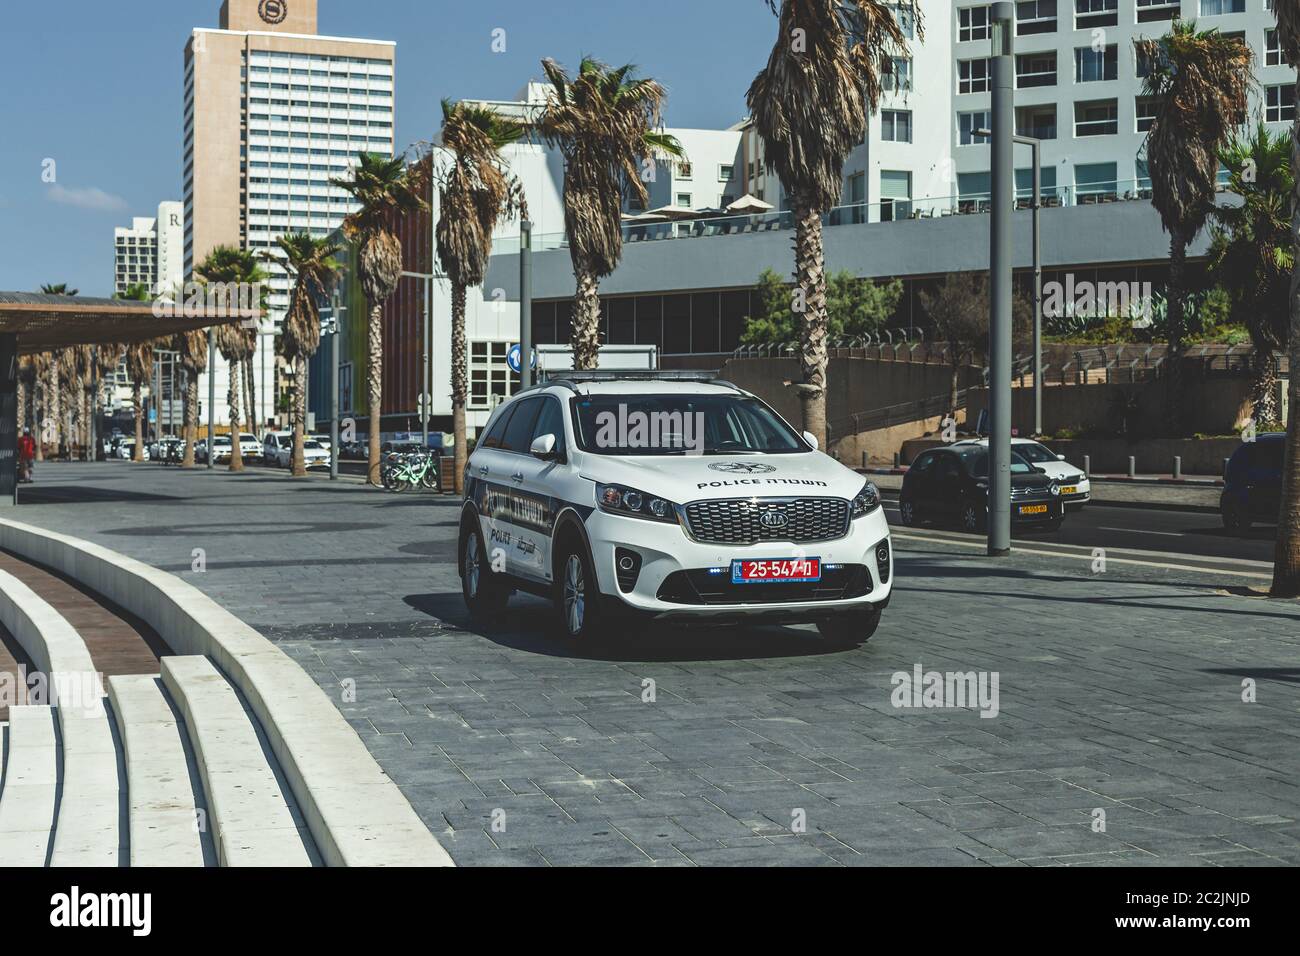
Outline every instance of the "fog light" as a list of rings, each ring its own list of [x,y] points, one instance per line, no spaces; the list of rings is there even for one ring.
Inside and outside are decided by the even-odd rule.
[[[622,548],[616,548],[615,554],[616,576],[620,591],[629,592],[634,589],[639,575],[642,559],[638,553],[630,549]]]
[[[879,579],[882,584],[888,582],[890,577],[890,545],[887,539],[879,543],[875,550],[875,554],[877,565]]]

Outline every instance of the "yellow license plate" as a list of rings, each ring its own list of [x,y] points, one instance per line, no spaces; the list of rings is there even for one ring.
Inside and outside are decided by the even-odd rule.
[[[1075,494],[1077,491],[1077,486],[1065,486],[1060,489],[1061,494],[1066,495]]]
[[[1048,506],[1045,504],[1037,505],[1024,505],[1019,507],[1019,513],[1023,515],[1043,514],[1048,512]]]

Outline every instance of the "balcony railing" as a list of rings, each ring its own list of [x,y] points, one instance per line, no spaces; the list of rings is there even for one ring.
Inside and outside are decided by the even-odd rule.
[[[925,220],[986,213],[992,209],[991,194],[986,192],[845,205],[836,207],[821,217],[825,228],[910,220]],[[642,223],[625,222],[622,230],[625,243],[634,244],[680,239],[760,234],[794,229],[793,213],[788,210],[774,211],[751,215],[725,215],[687,220]],[[1143,179],[1042,187],[1042,203],[1045,208],[1150,199],[1150,181]],[[568,247],[565,233],[542,233],[532,236],[532,249],[538,252]],[[493,254],[516,254],[519,248],[517,236],[504,236],[493,241]],[[1031,189],[1018,187],[1015,209],[1029,209],[1032,204]]]

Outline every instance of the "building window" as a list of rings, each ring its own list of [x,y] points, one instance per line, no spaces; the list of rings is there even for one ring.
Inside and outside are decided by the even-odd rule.
[[[891,5],[891,12],[903,35],[908,39],[915,39],[915,11],[909,6],[896,3]]]
[[[1079,203],[1084,203],[1116,198],[1117,194],[1117,162],[1081,164],[1075,165],[1075,188]]]
[[[907,91],[912,89],[911,72],[911,59],[903,57],[891,57],[890,71],[881,77],[883,89],[889,91]]]
[[[974,131],[982,129],[988,129],[991,125],[989,111],[958,113],[959,127],[959,145],[983,144],[987,142],[986,138],[974,136]]]
[[[718,175],[719,181],[724,182],[730,181],[733,177],[734,173],[734,165],[723,164],[719,166],[719,173]]]
[[[1041,140],[1055,139],[1057,135],[1057,112],[1055,104],[1048,104],[1039,106],[1017,108],[1015,114],[1015,129],[1017,135],[1026,136]]]
[[[989,9],[987,5],[963,8],[958,11],[959,27],[959,42],[965,42],[990,39]]]
[[[908,143],[912,143],[912,111],[898,110],[881,110],[881,140],[886,141]]]
[[[692,203],[692,194],[688,193],[676,193],[676,205],[679,207],[688,209],[693,208]]]
[[[1268,86],[1265,92],[1265,121],[1270,122],[1293,122],[1296,114],[1295,105],[1295,87],[1291,84]]]
[[[1057,28],[1057,0],[1020,0],[1016,4],[1016,35],[1029,35],[1055,32]]]
[[[1145,198],[1149,199],[1151,195],[1151,183],[1148,164],[1145,159],[1137,159],[1135,162],[1136,184],[1136,192],[1139,198]]]
[[[1156,114],[1156,104],[1154,99],[1149,97],[1137,97],[1135,101],[1136,132],[1142,133],[1150,131]]]
[[[1269,29],[1265,31],[1264,47],[1265,53],[1265,65],[1280,65],[1282,61],[1279,33],[1277,29]]]
[[[990,87],[988,59],[963,60],[958,63],[959,71],[958,94],[988,92]]]
[[[1018,199],[1025,200],[1032,200],[1033,190],[1033,167],[1015,169],[1014,174]],[[1056,194],[1056,166],[1041,166],[1040,173],[1040,198],[1047,198]]]
[[[515,378],[509,367],[506,356],[511,343],[503,341],[475,341],[470,343],[469,367],[470,379],[469,407],[480,409],[494,408],[502,400],[514,392]]]
[[[1137,23],[1176,19],[1181,9],[1179,0],[1136,0]]]
[[[1118,46],[1113,44],[1098,50],[1088,47],[1075,49],[1075,83],[1115,80],[1117,77]]]
[[[1109,26],[1114,26],[1118,24],[1118,0],[1075,0],[1075,29],[1082,29]]]
[[[1224,15],[1234,13],[1245,13],[1245,0],[1200,0],[1200,16]]]
[[[907,171],[882,170],[880,175],[881,199],[881,222],[909,218],[911,214],[911,173]]]
[[[1113,100],[1105,101],[1079,102],[1075,103],[1075,137],[1105,135],[1117,134],[1117,102]]]
[[[688,162],[678,162],[677,167],[678,173],[678,177],[682,179],[692,179],[692,164]]]
[[[1020,54],[1016,56],[1016,88],[1021,89],[1057,85],[1057,65],[1056,54],[1053,50],[1048,52]]]

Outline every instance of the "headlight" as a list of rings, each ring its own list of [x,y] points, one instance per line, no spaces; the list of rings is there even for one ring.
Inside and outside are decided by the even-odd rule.
[[[676,507],[674,503],[666,499],[623,486],[597,484],[596,489],[597,506],[602,510],[609,513],[671,523],[677,523]]]
[[[866,515],[878,508],[881,500],[879,490],[869,479],[864,485],[862,489],[854,498],[851,503],[852,518],[856,519]]]

